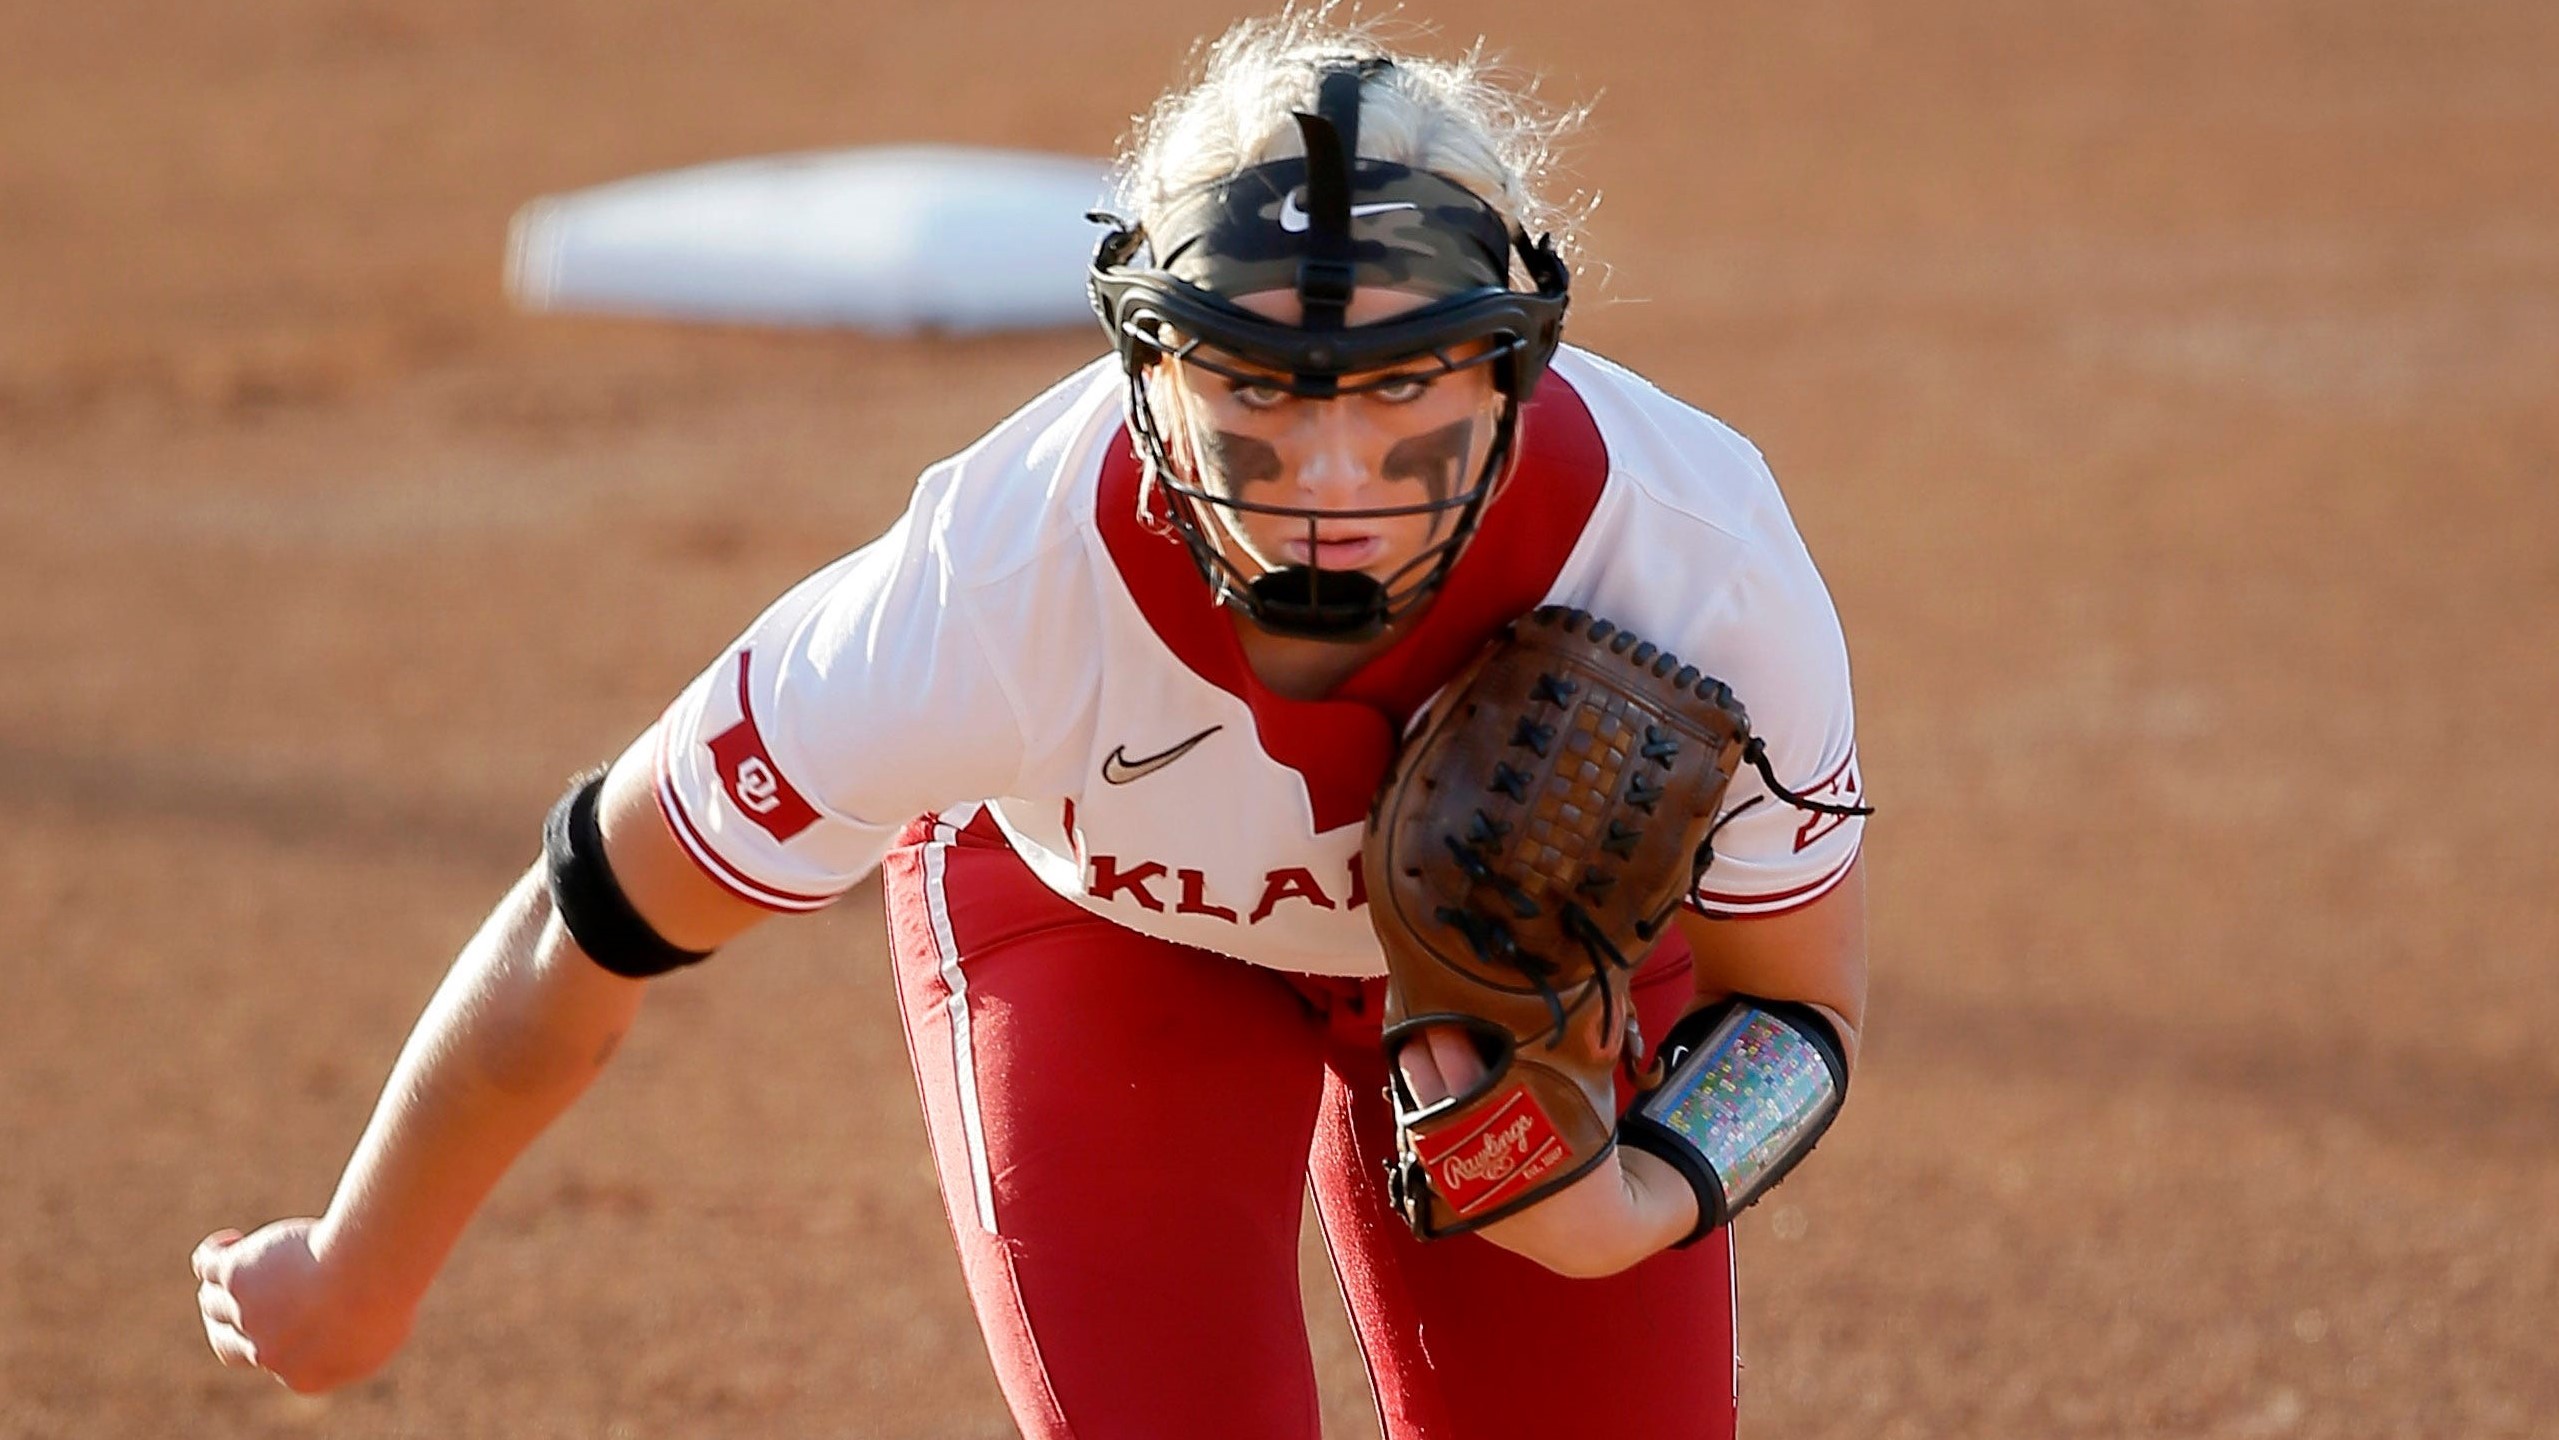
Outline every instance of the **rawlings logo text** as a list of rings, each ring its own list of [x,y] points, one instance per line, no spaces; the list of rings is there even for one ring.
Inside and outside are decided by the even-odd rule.
[[[1411,1137],[1414,1147],[1430,1175],[1433,1190],[1461,1215],[1474,1213],[1521,1194],[1565,1161],[1568,1152],[1551,1119],[1526,1089],[1515,1089],[1476,1126]]]
[[[1475,1154],[1452,1157],[1443,1164],[1440,1175],[1449,1183],[1494,1181],[1505,1177],[1528,1157],[1526,1144],[1534,1123],[1531,1117],[1522,1115],[1500,1130],[1483,1135]]]

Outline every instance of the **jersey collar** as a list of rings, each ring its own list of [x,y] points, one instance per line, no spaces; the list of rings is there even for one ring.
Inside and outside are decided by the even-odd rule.
[[[1545,601],[1595,508],[1610,469],[1606,447],[1586,404],[1561,377],[1549,372],[1521,416],[1516,464],[1436,598],[1410,633],[1359,669],[1328,697],[1305,702],[1272,693],[1253,675],[1227,618],[1177,537],[1142,524],[1137,507],[1142,469],[1125,427],[1110,442],[1097,487],[1097,527],[1124,584],[1161,643],[1199,677],[1249,705],[1263,750],[1304,777],[1318,834],[1363,820],[1409,716],[1474,657],[1497,629]]]

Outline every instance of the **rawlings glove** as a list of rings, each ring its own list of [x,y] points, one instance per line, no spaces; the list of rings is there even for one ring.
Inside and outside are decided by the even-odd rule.
[[[1392,1200],[1422,1239],[1472,1230],[1535,1203],[1600,1163],[1616,1143],[1615,1073],[1644,1080],[1643,1045],[1630,999],[1631,974],[1703,871],[1720,802],[1748,741],[1748,717],[1726,686],[1631,634],[1580,611],[1547,606],[1515,623],[1425,712],[1381,789],[1364,836],[1362,860],[1370,911],[1389,969],[1383,1020],[1399,1139],[1389,1175]],[[1471,1036],[1488,1069],[1472,1089],[1426,1105],[1415,1100],[1393,1059],[1402,1046],[1435,1025],[1455,1025]]]

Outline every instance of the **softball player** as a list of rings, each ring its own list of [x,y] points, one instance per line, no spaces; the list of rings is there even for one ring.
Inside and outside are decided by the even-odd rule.
[[[1507,621],[1546,602],[1583,607],[1699,660],[1748,704],[1775,782],[1815,799],[1859,792],[1846,652],[1827,593],[1756,450],[1732,431],[1601,358],[1556,345],[1568,276],[1540,230],[1543,127],[1472,64],[1388,56],[1370,34],[1298,16],[1240,25],[1144,124],[1128,166],[1141,213],[1100,247],[1093,284],[1115,349],[923,476],[907,514],[885,535],[799,584],[749,627],[600,778],[571,789],[547,828],[545,861],[504,899],[424,1015],[325,1216],[210,1236],[194,1257],[215,1352],[308,1391],[356,1380],[388,1360],[441,1261],[504,1167],[582,1091],[633,1019],[648,976],[693,961],[771,913],[815,911],[880,871],[904,1019],[948,1214],[1003,1393],[1028,1436],[1316,1436],[1318,1408],[1294,1266],[1300,1198],[1311,1186],[1390,1437],[1731,1434],[1736,1372],[1730,1232],[1682,1246],[1701,1213],[1690,1186],[1654,1155],[1623,1148],[1573,1187],[1475,1236],[1417,1242],[1382,1193],[1394,1139],[1376,1016],[1382,967],[1357,863],[1363,819],[1405,722]],[[1644,964],[1636,990],[1645,1032],[1736,992],[1816,1006],[1853,1059],[1866,979],[1859,818],[1774,805],[1745,771],[1691,912]],[[1404,1063],[1416,1091],[1466,1084],[1470,1056],[1435,1044]]]

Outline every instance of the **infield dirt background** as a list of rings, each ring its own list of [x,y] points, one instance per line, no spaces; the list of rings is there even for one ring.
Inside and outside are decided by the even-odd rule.
[[[2510,1437],[2559,1435],[2559,858],[2559,6],[2355,0],[2158,0],[2144,4],[1497,2],[1407,12],[1491,37],[1563,98],[1599,96],[1575,174],[1603,195],[1571,333],[1733,422],[1772,457],[1850,631],[1873,794],[1874,1016],[1857,1095],[1817,1163],[1741,1224],[1745,1434],[1760,1437]],[[819,919],[773,925],[660,991],[609,1077],[500,1190],[383,1377],[318,1401],[216,1367],[195,1324],[185,1257],[204,1232],[321,1207],[397,1045],[455,949],[522,864],[560,777],[613,751],[773,593],[888,522],[916,471],[1094,352],[1093,333],[965,342],[736,332],[512,315],[498,288],[507,216],[530,196],[732,155],[928,138],[1101,153],[1230,9],[1190,4],[326,3],[99,3],[0,8],[0,1264],[0,1437],[997,1436],[1009,1431],[952,1259],[893,1013],[874,888]],[[1334,1434],[1373,1434],[1353,1352],[1317,1306]],[[1522,1330],[1520,1361],[1606,1375],[1609,1340]]]

